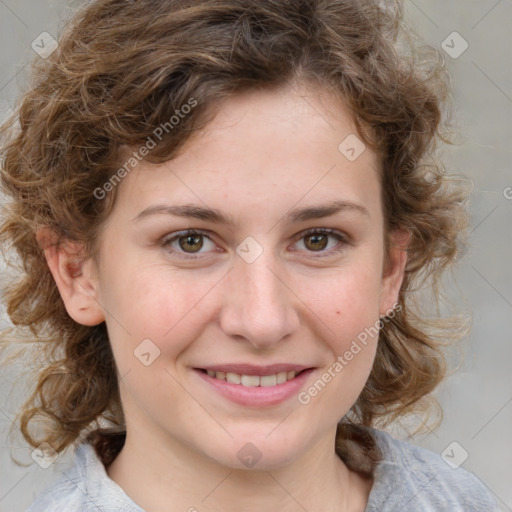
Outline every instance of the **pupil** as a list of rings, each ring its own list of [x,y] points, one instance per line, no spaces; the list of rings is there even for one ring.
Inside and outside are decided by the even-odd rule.
[[[306,237],[313,245],[312,249],[315,250],[321,250],[325,248],[327,244],[327,236],[322,234],[313,234],[315,235],[310,235]]]
[[[200,235],[189,235],[180,238],[179,243],[181,248],[186,251],[191,248],[199,250],[203,247],[202,236]],[[197,252],[192,250],[187,252]],[[194,244],[197,246],[194,248]],[[182,241],[185,240],[185,242]]]

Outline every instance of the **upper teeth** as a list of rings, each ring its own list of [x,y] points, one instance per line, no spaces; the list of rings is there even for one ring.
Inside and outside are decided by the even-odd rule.
[[[228,372],[229,373],[206,370],[209,376],[235,384],[240,384],[247,387],[268,386],[273,386],[277,384],[281,384],[292,379],[296,376],[296,371],[282,372],[271,375],[260,376],[254,375],[246,375]]]

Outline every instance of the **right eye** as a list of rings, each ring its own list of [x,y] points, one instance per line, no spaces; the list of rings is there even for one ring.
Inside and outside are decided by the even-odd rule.
[[[189,259],[198,259],[193,255],[197,254],[201,254],[209,251],[201,251],[205,245],[205,240],[207,241],[206,246],[208,248],[208,243],[215,247],[215,245],[211,240],[206,232],[191,229],[171,234],[163,239],[161,245],[172,253],[177,255],[182,258]]]

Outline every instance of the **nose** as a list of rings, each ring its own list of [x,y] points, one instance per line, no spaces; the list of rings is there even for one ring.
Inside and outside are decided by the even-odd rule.
[[[248,263],[241,258],[236,259],[234,267],[227,277],[222,310],[220,314],[220,325],[223,332],[232,337],[243,339],[252,344],[255,348],[264,349],[274,345],[297,330],[299,323],[298,300],[287,282],[286,275],[272,257],[265,257],[265,252],[255,262]]]

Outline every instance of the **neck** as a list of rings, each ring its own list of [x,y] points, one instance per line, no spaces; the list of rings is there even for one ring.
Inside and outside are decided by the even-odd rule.
[[[329,510],[339,512],[361,512],[365,509],[372,482],[350,471],[334,451],[334,431],[302,456],[281,467],[267,470],[248,470],[225,467],[210,458],[189,449],[178,441],[156,435],[138,434],[132,430],[128,430],[125,446],[107,470],[108,476],[119,485],[134,502],[149,512],[165,510],[169,512],[180,511],[199,512],[220,510],[227,512],[243,510],[248,512],[277,509],[283,512],[295,512],[299,510]]]

